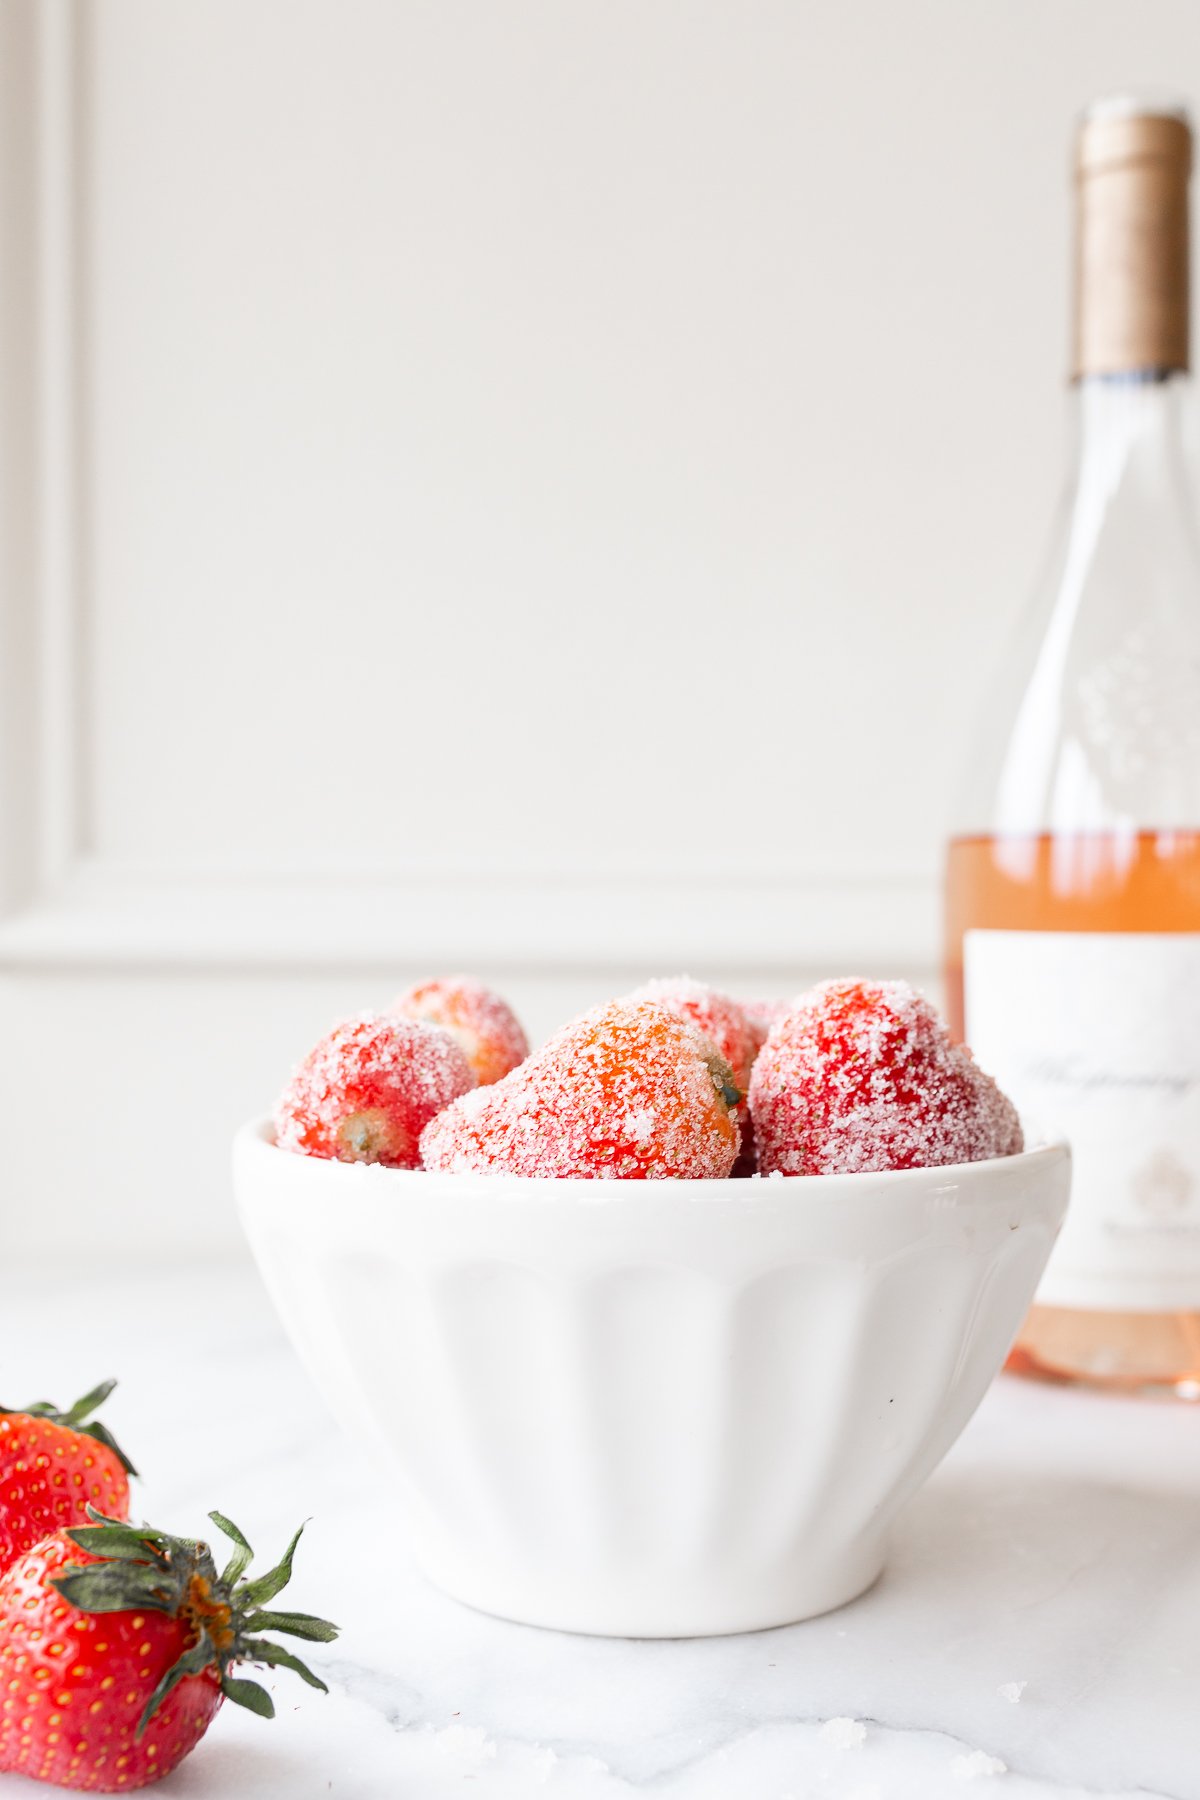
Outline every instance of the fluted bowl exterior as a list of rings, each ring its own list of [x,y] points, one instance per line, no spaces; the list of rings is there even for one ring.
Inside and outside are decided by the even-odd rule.
[[[458,1598],[505,1617],[581,1631],[641,1636],[710,1634],[776,1625],[827,1610],[861,1592],[880,1572],[887,1524],[955,1441],[1002,1362],[1034,1292],[1067,1206],[1071,1155],[1062,1142],[984,1164],[882,1174],[713,1182],[599,1182],[437,1174],[322,1161],[279,1151],[265,1121],[246,1126],[235,1142],[235,1183],[244,1227],[287,1332],[334,1412],[378,1447],[425,1573]]]

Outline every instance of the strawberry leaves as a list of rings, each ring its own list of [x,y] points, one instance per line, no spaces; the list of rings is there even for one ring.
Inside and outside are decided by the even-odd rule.
[[[265,1575],[244,1584],[242,1591],[245,1601],[253,1605],[260,1605],[280,1592],[291,1579],[293,1557],[304,1528],[303,1524],[296,1531],[279,1563]],[[217,1515],[210,1514],[219,1527],[223,1529]],[[246,1542],[239,1532],[238,1538],[243,1546]]]
[[[127,1474],[137,1476],[137,1470],[104,1424],[90,1417],[108,1398],[117,1385],[115,1379],[106,1379],[64,1411],[49,1401],[39,1401],[23,1408],[11,1408],[0,1406],[0,1414],[19,1412],[31,1417],[44,1419],[92,1438],[113,1452]]]
[[[232,1585],[238,1581],[253,1559],[253,1549],[238,1527],[224,1515],[214,1510],[208,1516],[234,1545],[234,1552],[222,1573],[220,1579],[223,1584]]]
[[[285,1667],[297,1674],[309,1685],[323,1692],[328,1692],[326,1684],[318,1677],[297,1657],[283,1646],[274,1644],[268,1640],[247,1638],[243,1641],[246,1654],[254,1661],[271,1666]]]
[[[290,1581],[295,1552],[304,1528],[297,1529],[279,1563],[255,1580],[244,1579],[254,1552],[241,1530],[218,1511],[208,1516],[235,1548],[219,1576],[209,1544],[115,1521],[89,1508],[92,1524],[65,1533],[95,1561],[75,1567],[52,1583],[80,1611],[99,1614],[152,1609],[183,1621],[195,1640],[163,1675],[150,1696],[138,1726],[138,1738],[162,1702],[181,1680],[214,1666],[224,1697],[266,1718],[275,1715],[271,1697],[259,1683],[230,1673],[236,1664],[246,1662],[289,1669],[314,1688],[326,1691],[325,1684],[291,1651],[258,1634],[269,1630],[312,1642],[330,1642],[338,1635],[336,1626],[311,1614],[263,1609]]]
[[[275,1713],[274,1704],[268,1692],[258,1683],[246,1678],[224,1677],[221,1683],[222,1692],[226,1698],[265,1718],[273,1718]]]
[[[162,1677],[150,1695],[139,1721],[136,1736],[140,1738],[151,1718],[168,1695],[186,1676],[201,1673],[212,1659],[207,1645],[202,1641],[177,1660]]]
[[[244,1616],[243,1627],[253,1630],[273,1630],[314,1642],[330,1642],[337,1634],[337,1630],[326,1621],[308,1614],[267,1611],[258,1611]]]

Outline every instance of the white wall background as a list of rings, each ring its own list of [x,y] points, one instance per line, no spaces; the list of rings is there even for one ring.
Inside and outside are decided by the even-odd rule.
[[[51,1218],[75,1248],[218,1249],[235,1241],[223,1166],[231,1126],[269,1101],[292,1057],[334,1017],[430,970],[466,966],[500,982],[542,1033],[573,1008],[657,968],[779,991],[835,966],[934,972],[940,845],[985,675],[1027,590],[1059,476],[1067,311],[1069,130],[1079,106],[1111,85],[1164,85],[1200,98],[1200,8],[1186,0],[326,0],[0,0],[0,352],[0,840],[0,1097],[6,1246],[30,1250]]]

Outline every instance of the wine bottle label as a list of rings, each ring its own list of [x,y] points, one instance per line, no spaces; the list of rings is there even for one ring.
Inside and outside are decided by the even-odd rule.
[[[1045,1304],[1085,1309],[1151,1311],[1200,1309],[1200,934],[1007,931],[974,929],[964,934],[965,1034],[979,1062],[1008,1091],[1022,1112],[1028,1138],[1063,1134],[1072,1140],[1074,1169],[1070,1210],[1037,1297]]]

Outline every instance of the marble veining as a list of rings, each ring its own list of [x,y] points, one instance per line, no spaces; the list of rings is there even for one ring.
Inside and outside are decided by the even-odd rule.
[[[141,1466],[140,1512],[172,1530],[202,1530],[209,1506],[225,1509],[267,1556],[299,1517],[311,1516],[292,1591],[295,1605],[337,1618],[344,1636],[314,1661],[331,1685],[328,1699],[271,1676],[280,1716],[269,1725],[227,1707],[197,1752],[161,1791],[187,1800],[435,1800],[452,1794],[490,1800],[631,1800],[956,1800],[978,1793],[1002,1800],[1200,1800],[1200,1421],[1190,1409],[1103,1399],[999,1380],[951,1456],[895,1523],[891,1558],[878,1586],[847,1608],[797,1627],[718,1640],[634,1642],[565,1636],[485,1618],[441,1596],[418,1575],[388,1506],[387,1482],[329,1420],[283,1339],[252,1272],[242,1264],[96,1278],[32,1271],[0,1315],[0,1393],[69,1399],[105,1374],[121,1377],[110,1420]],[[7,1777],[0,1800],[27,1800],[47,1790]],[[51,1297],[67,1328],[44,1329],[40,1310]]]

